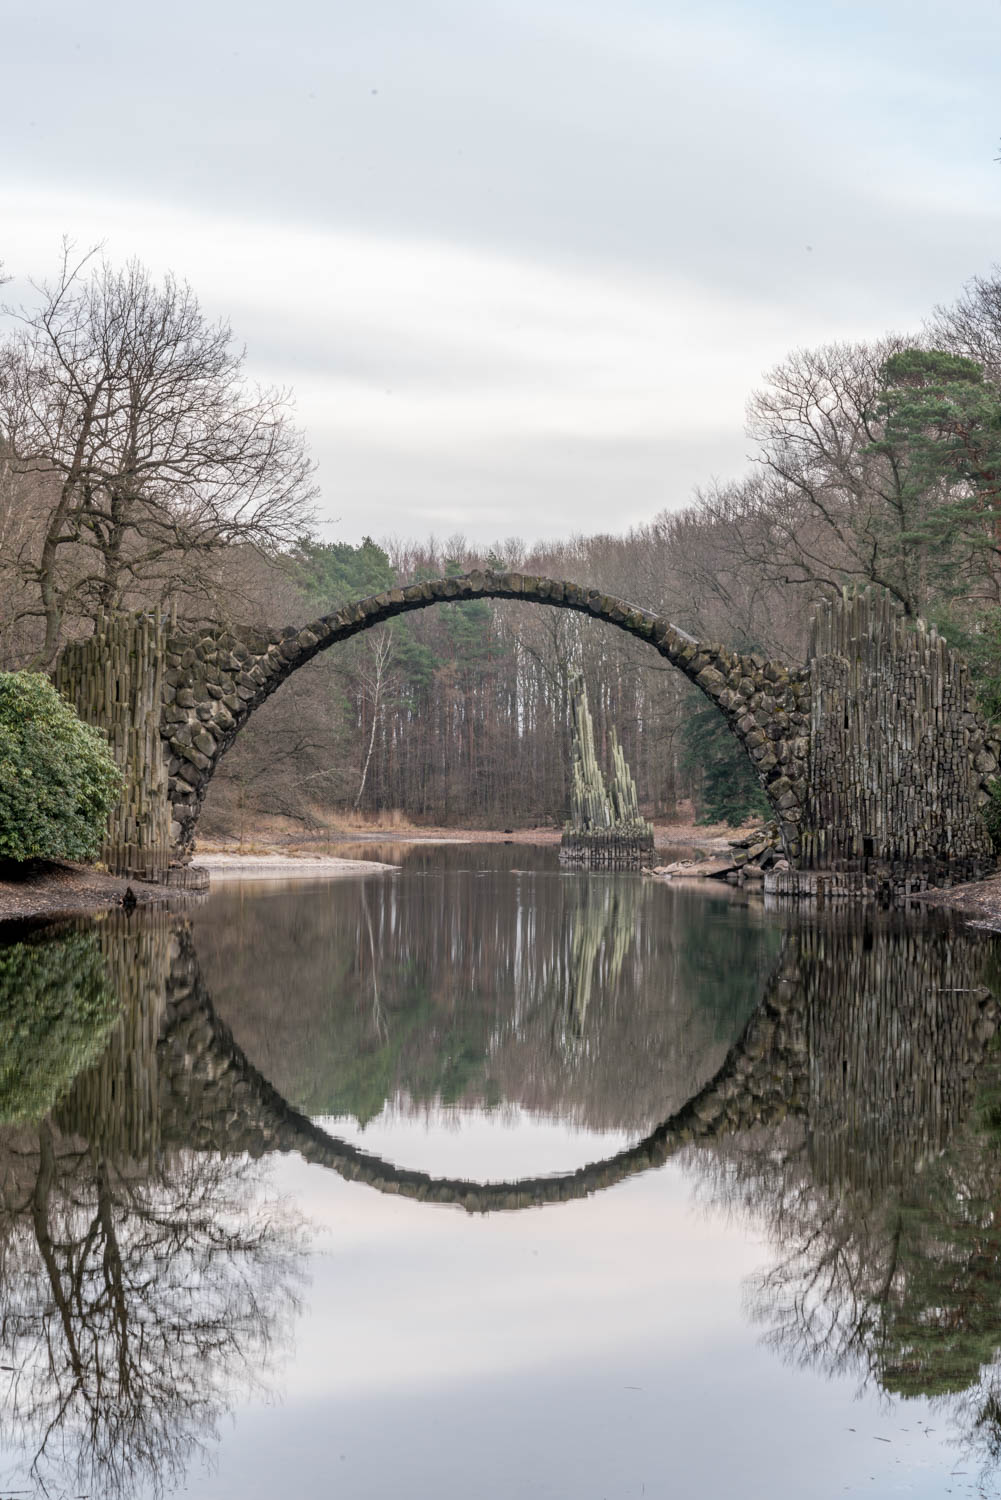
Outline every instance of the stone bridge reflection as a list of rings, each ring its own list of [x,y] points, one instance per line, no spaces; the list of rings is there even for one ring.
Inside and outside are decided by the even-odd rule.
[[[7,1126],[0,1140],[0,1273],[4,1290],[0,1353],[14,1380],[0,1416],[0,1449],[34,1448],[29,1474],[41,1484],[59,1473],[72,1491],[131,1497],[146,1480],[177,1483],[230,1400],[235,1371],[261,1376],[285,1344],[297,1310],[304,1244],[299,1224],[263,1198],[255,1160],[286,1151],[379,1191],[481,1212],[555,1204],[599,1192],[684,1153],[708,1199],[766,1223],[779,1257],[751,1289],[750,1312],[787,1357],[832,1372],[855,1370],[902,1394],[958,1394],[960,1426],[970,1442],[1001,1442],[1001,1370],[995,1364],[1001,1293],[996,1205],[1001,1177],[1001,1056],[992,1044],[998,1021],[993,943],[953,925],[871,912],[833,914],[791,927],[758,1004],[712,1078],[633,1147],[575,1172],[496,1183],[440,1178],[391,1164],[342,1141],[298,1110],[255,1068],[214,1009],[187,925],[157,912],[135,922],[118,913],[84,932],[124,1004],[99,1061],[85,1068],[41,1123]],[[65,950],[41,948],[46,983],[65,971],[79,977],[84,951],[77,926]]]
[[[134,1157],[185,1148],[231,1156],[289,1152],[381,1192],[482,1212],[523,1209],[585,1197],[663,1164],[686,1147],[712,1144],[761,1127],[780,1125],[803,1133],[815,1177],[822,1185],[869,1184],[874,1190],[903,1179],[944,1145],[968,1107],[974,1077],[997,1023],[997,1001],[984,983],[985,941],[948,923],[918,926],[903,913],[859,912],[820,917],[791,928],[759,1004],[712,1079],[640,1141],[610,1157],[564,1174],[493,1183],[438,1177],[391,1163],[341,1139],[298,1110],[256,1069],[213,1008],[187,926],[162,923],[157,935],[105,934],[109,955],[129,949],[132,991],[124,1029],[100,1065],[79,1079],[58,1113],[60,1128]]]

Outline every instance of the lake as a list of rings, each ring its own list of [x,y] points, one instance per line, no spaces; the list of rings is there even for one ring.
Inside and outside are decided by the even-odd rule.
[[[371,858],[400,864],[398,873],[324,881],[224,883],[181,912],[141,911],[0,933],[0,1500],[25,1495],[263,1500],[277,1494],[439,1500],[784,1497],[997,1495],[1001,1443],[1001,1069],[997,940],[941,913],[770,909],[756,889],[560,872],[554,851],[515,845],[367,846]]]

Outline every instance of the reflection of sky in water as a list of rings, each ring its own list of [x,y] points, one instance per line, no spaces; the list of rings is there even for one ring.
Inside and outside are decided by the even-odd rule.
[[[477,1217],[377,1194],[289,1160],[277,1175],[318,1228],[310,1305],[297,1330],[297,1350],[280,1407],[246,1407],[222,1443],[217,1474],[188,1476],[193,1500],[233,1500],[284,1493],[421,1500],[538,1496],[546,1500],[747,1496],[752,1500],[824,1500],[846,1493],[940,1497],[973,1482],[949,1471],[967,1469],[924,1402],[855,1401],[854,1384],[789,1369],[761,1344],[742,1311],[742,1281],[768,1257],[761,1239],[691,1205],[691,1182],[673,1165],[592,1199],[514,1216]],[[423,1129],[422,1159],[458,1164],[454,1130]],[[497,1133],[476,1123],[463,1150],[490,1149]],[[534,1161],[555,1146],[547,1127],[533,1143]]]
[[[787,1365],[749,1314],[754,1276],[776,1258],[760,1224],[777,1204],[793,1203],[800,1181],[842,1203],[839,1171],[854,1185],[874,1143],[908,1155],[912,1073],[880,1070],[888,1024],[916,1037],[910,992],[973,995],[971,988],[942,990],[937,968],[905,970],[902,1011],[879,989],[880,1024],[861,1025],[835,960],[834,926],[796,939],[806,972],[832,975],[839,1004],[824,992],[811,1015],[810,1148],[800,1115],[759,1138],[675,1161],[586,1199],[487,1217],[374,1191],[289,1155],[267,1155],[261,1176],[311,1221],[310,1281],[295,1329],[295,1359],[274,1369],[277,1403],[237,1393],[236,1366],[222,1377],[236,1409],[209,1447],[209,1468],[194,1460],[183,1492],[197,1500],[270,1500],[277,1495],[454,1500],[518,1496],[595,1500],[640,1496],[797,1500],[801,1497],[978,1495],[977,1462],[949,1444],[949,1417],[926,1402],[857,1396],[858,1374],[833,1377]],[[556,876],[526,881],[511,867],[526,851],[497,851],[494,877],[463,875],[470,850],[421,854],[417,869],[375,892],[372,881],[220,892],[195,913],[195,950],[210,994],[250,1059],[301,1104],[329,1131],[390,1163],[446,1177],[492,1180],[570,1172],[634,1142],[666,1095],[689,1097],[695,1071],[711,1073],[770,983],[781,944],[778,919],[725,894],[708,896],[632,881],[621,904],[609,906],[603,883]],[[837,1027],[842,989],[856,1040],[877,1059],[878,1083],[849,1135],[865,1147],[847,1151],[837,1132],[848,1030]],[[750,1222],[719,1184],[738,1160],[761,1185]],[[963,1062],[969,1028],[941,1023],[921,1056]],[[882,926],[874,936],[878,973],[898,973],[924,950],[891,944]],[[940,951],[952,984],[972,983],[972,937]],[[918,1139],[925,1182],[938,1172],[938,1136]],[[866,963],[872,934],[844,950],[852,963]],[[597,978],[582,1004],[581,953]],[[531,943],[515,940],[530,917]],[[779,1160],[790,1160],[787,1196]]]
[[[636,1139],[636,1132],[584,1130],[553,1119],[540,1118],[517,1106],[507,1105],[494,1110],[433,1108],[415,1114],[409,1107],[400,1113],[390,1104],[362,1129],[352,1117],[317,1117],[317,1122],[333,1134],[400,1167],[417,1168],[432,1175],[490,1182],[568,1172],[620,1151]]]
[[[335,1179],[294,1159],[281,1162],[278,1179],[318,1228],[310,1308],[301,1321],[282,1406],[244,1408],[211,1483],[191,1477],[190,1494],[209,1500],[270,1495],[293,1483],[297,1492],[362,1497],[594,1497],[832,1497],[854,1492],[927,1497],[976,1492],[976,1464],[947,1443],[946,1418],[924,1401],[892,1402],[872,1388],[858,1400],[856,1375],[836,1378],[786,1365],[747,1316],[748,1279],[774,1257],[759,1226],[694,1203],[692,1172],[676,1163],[588,1199],[511,1215],[469,1216],[456,1208],[425,1206]],[[493,1180],[566,1171],[614,1153],[636,1138],[643,1107],[624,1129],[583,1128],[556,1117],[544,1104],[576,1098],[553,1087],[529,1108],[510,1099],[491,1109],[415,1103],[404,1088],[362,1127],[341,1113],[322,1120],[338,1135],[395,1164],[445,1176]],[[723,993],[716,975],[761,992],[776,951],[758,943],[763,913],[704,895],[647,887],[646,922],[636,924],[656,945],[628,979],[629,1006],[644,1009],[653,1036],[662,1019],[696,1029]],[[503,911],[529,897],[536,953],[556,950],[571,883],[541,871],[531,883],[476,880],[478,908],[468,930],[502,931]],[[588,1014],[603,1048],[620,1046],[623,1067],[611,1066],[618,1088],[637,1102],[641,1077],[674,1064],[678,1083],[691,1085],[696,1051],[635,1060],[618,1011],[603,1008]],[[239,1038],[253,1012],[232,1000],[238,989],[225,943],[213,952],[212,904],[198,924],[212,989]],[[453,851],[414,858],[410,873],[448,879],[475,863],[527,865],[531,851]],[[271,933],[287,928],[300,942],[317,930],[305,897],[288,904],[276,890],[267,901]],[[408,929],[405,873],[394,884],[394,937],[410,930],[418,949],[440,896],[428,904],[425,880]],[[323,902],[345,913],[355,898],[342,886]],[[364,982],[340,1015],[363,1014]],[[303,1003],[289,972],[286,991],[292,1009]],[[601,1116],[587,1091],[583,1113]],[[282,962],[295,965],[294,944],[286,945]],[[728,1038],[740,1029],[738,1000]],[[502,946],[497,975],[510,972]]]

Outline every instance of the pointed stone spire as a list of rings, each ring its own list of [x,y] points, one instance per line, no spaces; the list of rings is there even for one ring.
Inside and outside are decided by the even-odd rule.
[[[570,798],[570,818],[565,827],[560,855],[564,862],[629,866],[641,863],[641,856],[653,852],[653,826],[641,817],[635,783],[614,730],[612,734],[612,763],[610,785],[606,784],[596,753],[593,726],[584,679],[577,673],[569,683],[572,731],[572,756]]]

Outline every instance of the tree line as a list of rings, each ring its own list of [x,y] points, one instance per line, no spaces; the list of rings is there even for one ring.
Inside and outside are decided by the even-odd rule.
[[[888,590],[907,614],[932,620],[970,655],[988,713],[1001,706],[1001,271],[974,279],[952,306],[936,310],[918,334],[796,351],[767,374],[747,406],[753,460],[745,476],[708,485],[632,530],[533,544],[510,538],[485,551],[458,535],[446,540],[325,542],[314,531],[315,475],[288,391],[254,387],[228,324],[208,320],[188,285],[65,247],[56,280],[38,286],[29,305],[5,307],[0,345],[0,669],[48,669],[66,640],[90,633],[102,611],[162,606],[186,624],[296,623],[392,585],[484,565],[572,579],[656,611],[694,635],[792,663],[803,659],[809,618],[819,598],[872,584]],[[716,712],[649,649],[600,623],[561,611],[486,599],[422,612],[369,631],[303,669],[260,712],[223,761],[206,808],[207,829],[251,831],[268,814],[307,825],[390,810],[417,822],[511,825],[563,819],[568,797],[570,678],[584,676],[602,754],[615,726],[648,814],[670,814],[688,796],[706,816],[736,819],[763,807],[752,776]]]

